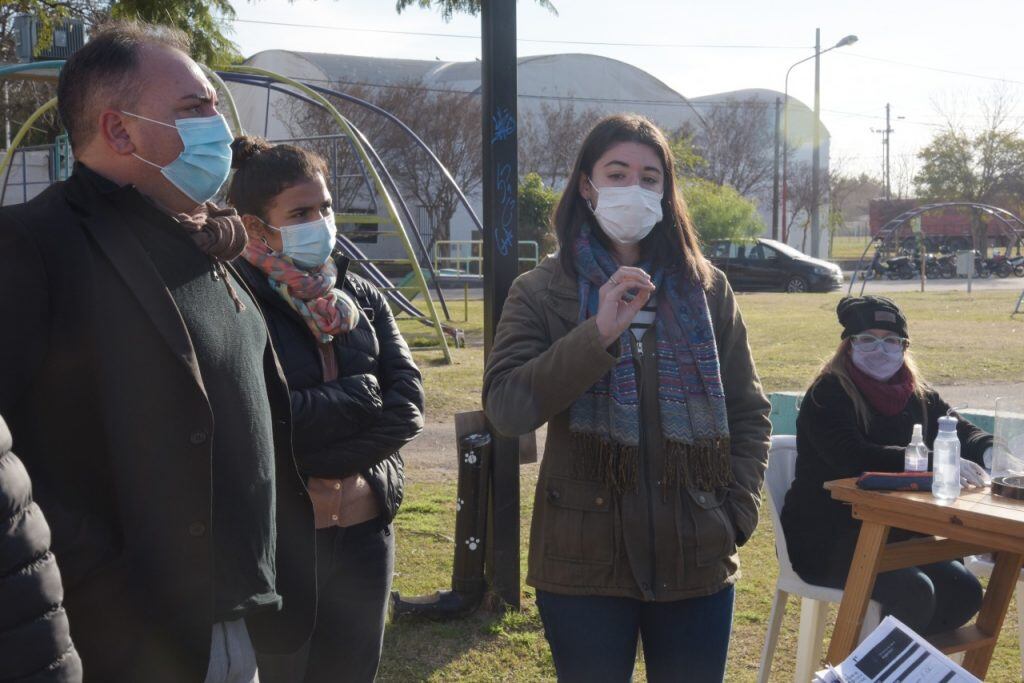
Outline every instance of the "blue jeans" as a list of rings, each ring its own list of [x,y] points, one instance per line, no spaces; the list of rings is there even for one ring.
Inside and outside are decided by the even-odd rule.
[[[597,596],[572,596],[537,590],[537,603],[559,680],[564,683],[589,682],[624,682],[632,679],[639,637],[642,642],[648,679],[651,683],[685,680],[694,683],[723,681],[733,614],[734,588],[730,586],[713,595],[670,602],[649,602],[628,598]]]

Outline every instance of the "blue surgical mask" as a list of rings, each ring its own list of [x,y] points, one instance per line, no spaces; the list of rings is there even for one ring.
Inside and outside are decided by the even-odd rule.
[[[275,227],[257,217],[266,226],[282,234],[282,254],[288,257],[297,265],[306,269],[314,269],[324,264],[332,253],[336,239],[336,227],[333,212],[316,220],[300,224]]]
[[[195,118],[177,119],[173,125],[122,110],[121,113],[167,127],[176,128],[184,144],[183,152],[167,166],[161,166],[133,153],[136,158],[161,170],[162,175],[189,198],[200,204],[212,199],[226,180],[230,171],[232,156],[230,147],[233,137],[223,115]]]

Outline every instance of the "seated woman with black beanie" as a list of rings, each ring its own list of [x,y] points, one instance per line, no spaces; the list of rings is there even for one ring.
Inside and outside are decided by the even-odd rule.
[[[798,413],[796,475],[781,514],[791,562],[799,576],[811,584],[842,588],[845,584],[861,523],[852,518],[849,507],[831,497],[822,484],[831,480],[858,476],[866,471],[903,472],[905,446],[910,442],[914,424],[922,424],[926,443],[930,449],[938,431],[938,418],[950,413],[950,406],[923,380],[911,356],[907,320],[895,303],[886,297],[843,298],[836,307],[843,338],[834,356],[824,365],[806,393]],[[884,614],[891,614],[924,636],[957,628],[971,619],[980,606],[982,593],[979,581],[958,561],[949,561],[879,573],[872,596],[882,604]],[[980,466],[993,437],[958,415],[957,433],[961,444],[961,483],[982,486],[987,475]],[[889,541],[906,540],[895,529]]]

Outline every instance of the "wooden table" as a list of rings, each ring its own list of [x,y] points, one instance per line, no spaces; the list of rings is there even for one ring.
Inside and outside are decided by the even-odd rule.
[[[884,492],[859,490],[853,478],[825,483],[833,498],[851,504],[853,517],[863,521],[828,653],[828,661],[837,665],[855,649],[877,573],[987,552],[995,553],[995,564],[976,622],[952,632],[934,636],[928,639],[944,653],[966,651],[963,666],[977,677],[984,679],[1024,560],[1024,503],[982,492],[962,491],[960,499],[947,506],[939,505],[928,492]],[[931,535],[928,537],[886,544],[890,527]]]

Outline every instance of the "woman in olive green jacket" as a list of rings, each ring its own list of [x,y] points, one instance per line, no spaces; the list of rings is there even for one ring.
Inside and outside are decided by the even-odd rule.
[[[497,430],[512,437],[548,423],[548,436],[536,492],[527,582],[537,589],[537,601],[560,681],[626,681],[633,673],[638,636],[642,638],[649,680],[722,680],[731,626],[734,581],[740,576],[736,551],[755,529],[769,441],[769,408],[754,367],[743,321],[724,275],[705,262],[674,180],[674,160],[664,135],[644,117],[620,114],[600,121],[585,140],[554,218],[561,251],[515,281],[506,302],[485,371],[483,395],[486,413]]]

